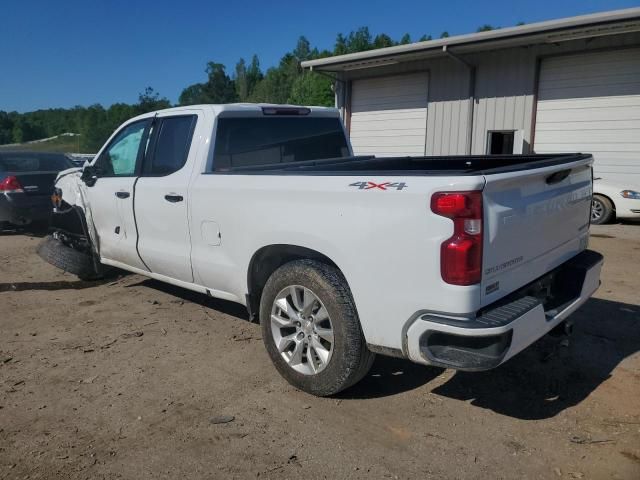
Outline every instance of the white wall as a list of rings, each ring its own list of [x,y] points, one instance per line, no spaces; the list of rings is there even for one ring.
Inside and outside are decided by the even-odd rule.
[[[474,105],[472,147],[472,154],[485,154],[487,130],[522,130],[522,137],[525,143],[524,153],[528,152],[533,139],[532,124],[536,87],[536,74],[538,58],[562,53],[603,49],[633,45],[640,45],[640,32],[618,36],[598,37],[588,41],[584,39],[558,43],[504,49],[464,56],[464,59],[476,65],[476,97]],[[459,62],[451,58],[439,57],[434,59],[415,61],[368,69],[362,69],[341,73],[340,78],[345,80],[428,70],[430,74],[426,155],[445,155],[462,154],[466,153],[469,100],[469,70]],[[337,96],[338,105],[342,106],[342,96]]]

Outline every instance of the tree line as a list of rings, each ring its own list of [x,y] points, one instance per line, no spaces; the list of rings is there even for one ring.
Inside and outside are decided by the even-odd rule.
[[[256,54],[248,62],[242,58],[237,62],[233,71],[229,73],[223,64],[211,61],[207,63],[205,71],[206,77],[203,82],[187,86],[180,94],[178,106],[205,103],[259,102],[330,106],[334,104],[331,77],[303,70],[299,67],[302,61],[411,43],[411,36],[406,34],[396,41],[386,34],[372,35],[367,27],[362,27],[346,35],[338,33],[333,50],[314,48],[303,35],[299,38],[294,49],[284,54],[277,65],[263,72]],[[148,86],[135,104],[116,103],[107,108],[99,104],[83,107],[46,109],[23,113],[0,111],[0,144],[20,143],[70,132],[81,134],[79,148],[84,152],[96,152],[115,129],[127,119],[140,114],[172,106],[170,101]],[[496,28],[490,25],[482,25],[477,31],[487,31]],[[424,35],[416,41],[432,40],[431,35]],[[445,31],[439,37],[444,38],[450,35]]]

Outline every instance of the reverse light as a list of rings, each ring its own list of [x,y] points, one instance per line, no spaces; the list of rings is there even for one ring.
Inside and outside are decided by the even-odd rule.
[[[441,245],[441,276],[445,282],[455,285],[472,285],[480,282],[481,278],[482,256],[482,191],[467,191],[465,192],[436,192],[431,199],[431,209],[434,213],[451,219],[454,224],[454,234]]]
[[[17,177],[13,176],[6,176],[0,183],[0,192],[7,193],[19,193],[24,191],[22,186]]]
[[[632,190],[624,190],[620,192],[620,194],[623,198],[632,199],[640,199],[640,192]]]

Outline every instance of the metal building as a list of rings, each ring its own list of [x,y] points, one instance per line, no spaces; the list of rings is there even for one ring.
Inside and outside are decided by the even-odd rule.
[[[437,155],[503,153],[589,152],[594,154],[596,174],[607,179],[623,179],[640,185],[640,8],[628,9],[556,20],[302,62],[303,68],[333,76],[336,80],[336,104],[341,110],[356,153],[383,155]]]

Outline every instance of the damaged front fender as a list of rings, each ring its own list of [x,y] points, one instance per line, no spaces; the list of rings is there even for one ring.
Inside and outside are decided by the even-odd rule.
[[[55,182],[56,200],[59,205],[54,206],[51,225],[55,236],[60,237],[67,243],[71,243],[76,248],[87,249],[99,259],[99,243],[86,190],[87,186],[82,180],[82,169],[75,168],[60,172]]]

